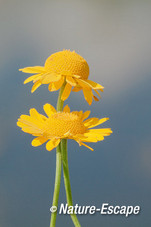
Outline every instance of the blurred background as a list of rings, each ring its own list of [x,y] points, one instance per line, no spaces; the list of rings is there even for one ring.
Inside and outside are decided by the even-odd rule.
[[[73,198],[74,204],[85,205],[94,205],[98,207],[107,202],[113,205],[141,205],[141,214],[127,218],[117,215],[104,216],[99,214],[78,216],[82,227],[100,226],[107,227],[150,227],[151,219],[150,209],[151,201],[151,125],[150,117],[151,111],[151,0],[133,0],[129,1],[113,0],[87,0],[80,1],[66,0],[62,1],[18,0],[0,0],[0,127],[0,227],[7,227],[43,227],[48,227],[49,223],[55,173],[55,149],[51,152],[46,151],[45,146],[35,148],[30,145],[32,139],[31,135],[23,133],[16,125],[17,118],[22,114],[28,114],[28,110],[33,107],[43,114],[42,105],[48,102],[55,106],[58,92],[50,93],[45,85],[41,86],[37,91],[31,94],[32,83],[23,86],[23,82],[28,75],[18,71],[19,68],[44,64],[46,58],[53,53],[65,49],[74,50],[86,59],[90,67],[90,79],[102,84],[105,88],[100,102],[94,103],[89,107],[83,97],[82,93],[72,93],[67,101],[72,110],[91,110],[91,116],[102,117],[110,117],[109,121],[102,126],[111,127],[114,133],[103,141],[96,144],[90,144],[94,149],[94,153],[84,147],[80,147],[73,141],[69,141],[69,163]],[[68,215],[58,215],[56,227],[63,226],[74,226]],[[59,203],[66,203],[63,179],[62,180]]]

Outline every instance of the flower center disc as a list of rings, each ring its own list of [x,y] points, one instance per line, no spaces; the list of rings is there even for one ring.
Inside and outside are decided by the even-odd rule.
[[[72,135],[83,134],[86,130],[86,129],[82,121],[77,115],[72,113],[59,112],[51,115],[47,121],[47,122],[44,129],[45,133],[51,138],[52,137],[64,137],[65,134],[69,132]]]
[[[49,57],[48,58],[45,63],[45,68],[51,72],[59,74],[64,74],[67,72],[71,74],[72,75],[77,75],[81,77],[83,79],[87,79],[89,75],[89,67],[85,59],[73,51],[72,53],[70,50],[64,50],[53,54]]]

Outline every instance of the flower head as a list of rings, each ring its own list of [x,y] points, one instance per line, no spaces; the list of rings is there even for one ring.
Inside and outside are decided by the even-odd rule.
[[[29,111],[30,115],[21,115],[18,120],[17,125],[22,128],[22,132],[23,131],[37,137],[31,141],[33,146],[38,146],[46,142],[46,149],[49,151],[56,147],[60,142],[60,140],[64,138],[68,139],[72,139],[79,143],[79,145],[83,145],[92,150],[94,150],[82,142],[95,142],[99,141],[104,140],[104,136],[109,136],[112,132],[110,128],[92,129],[91,128],[101,124],[109,119],[107,118],[100,119],[98,118],[91,118],[84,120],[89,117],[90,111],[82,112],[84,111],[76,111],[70,112],[70,108],[67,106],[69,105],[65,106],[62,112],[57,112],[54,107],[49,104],[44,104],[44,110],[47,115],[47,117],[37,112],[37,110],[33,108]]]
[[[73,91],[76,92],[82,90],[85,98],[87,102],[91,105],[93,99],[98,102],[98,98],[94,95],[93,96],[92,90],[93,90],[100,96],[99,92],[97,91],[103,91],[103,86],[92,81],[88,79],[89,75],[89,67],[85,59],[76,53],[74,52],[76,51],[71,52],[70,50],[62,50],[64,51],[57,52],[48,57],[43,67],[41,66],[27,67],[19,70],[23,72],[35,74],[36,75],[31,76],[24,81],[24,84],[33,81],[34,84],[32,88],[31,92],[33,92],[42,84],[49,84],[48,88],[50,92],[51,91],[55,91],[61,88],[61,87],[66,80],[66,85],[63,93],[61,99],[64,101],[68,98],[73,86]]]

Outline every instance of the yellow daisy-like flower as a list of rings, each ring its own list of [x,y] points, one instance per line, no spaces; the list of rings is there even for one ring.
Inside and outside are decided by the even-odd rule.
[[[49,88],[48,86],[49,91],[55,91],[59,89],[60,89],[64,82],[65,81],[66,81],[66,85],[63,93],[61,99],[64,101],[68,98],[73,86],[73,91],[76,92],[83,90],[83,93],[85,98],[89,105],[91,105],[93,99],[98,102],[98,98],[94,95],[93,96],[92,90],[93,90],[100,96],[99,92],[97,91],[102,91],[103,93],[103,86],[88,79],[89,75],[89,67],[85,59],[76,53],[74,52],[76,51],[71,52],[70,50],[62,50],[64,51],[57,52],[48,57],[43,67],[41,66],[28,67],[20,69],[21,72],[36,74],[32,76],[31,76],[24,81],[24,84],[33,81],[34,84],[32,88],[31,92],[33,92],[42,84],[49,84]]]
[[[58,145],[63,138],[68,139],[72,139],[79,143],[79,145],[83,145],[92,150],[94,149],[88,146],[83,142],[95,142],[99,141],[104,140],[104,136],[109,136],[112,132],[110,128],[92,129],[91,128],[101,124],[110,118],[101,118],[103,119],[95,118],[91,118],[84,120],[89,117],[90,111],[82,112],[84,111],[76,111],[70,112],[70,108],[66,104],[62,112],[57,112],[54,107],[49,104],[45,104],[43,108],[47,116],[47,117],[37,112],[37,110],[33,108],[29,111],[30,115],[21,115],[18,120],[17,125],[22,128],[22,132],[23,131],[37,137],[32,140],[32,146],[38,146],[46,142],[47,142],[46,147],[47,150],[50,151]]]

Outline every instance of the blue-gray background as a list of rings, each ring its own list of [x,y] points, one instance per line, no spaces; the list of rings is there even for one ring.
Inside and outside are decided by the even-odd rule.
[[[49,152],[45,150],[45,146],[34,148],[30,145],[33,136],[23,133],[16,125],[17,118],[22,114],[27,114],[29,109],[34,106],[41,113],[42,107],[47,101],[56,106],[57,92],[53,93],[48,92],[47,86],[41,86],[34,94],[30,93],[32,84],[23,85],[23,81],[28,75],[18,72],[19,68],[28,66],[43,65],[46,58],[51,54],[64,48],[74,50],[81,55],[88,61],[90,68],[90,78],[106,87],[99,103],[94,103],[89,107],[80,92],[72,94],[67,101],[72,110],[92,110],[91,116],[104,117],[110,117],[110,121],[104,124],[104,127],[111,127],[114,133],[104,141],[96,144],[91,144],[96,151],[92,152],[83,147],[79,147],[74,141],[69,141],[69,163],[74,204],[102,206],[100,204],[107,202],[114,205],[141,205],[141,214],[127,218],[120,216],[85,215],[78,217],[83,227],[99,226],[106,227],[136,227],[151,227],[151,216],[150,212],[151,200],[151,122],[150,118],[151,112],[151,16],[151,0],[130,1],[112,0],[77,1],[25,0],[0,0],[0,7],[0,227],[7,227],[48,227],[50,215],[49,209],[51,205],[55,171],[55,151]],[[73,226],[69,216],[60,215],[57,219],[57,226]],[[65,203],[64,185],[62,180],[59,203]]]

